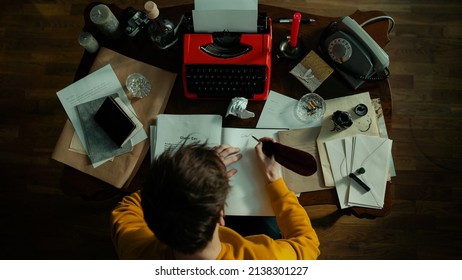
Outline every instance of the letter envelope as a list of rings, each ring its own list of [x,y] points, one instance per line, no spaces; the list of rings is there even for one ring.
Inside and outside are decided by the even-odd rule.
[[[347,137],[340,139],[336,139],[325,142],[326,147],[335,183],[335,185],[341,208],[346,208],[356,206],[381,209],[383,206],[391,153],[392,140],[375,136],[357,135],[353,137]],[[358,178],[371,188],[369,192],[365,191],[358,183],[350,179],[348,175],[354,172],[362,166],[366,171],[364,174],[356,174]]]
[[[328,154],[329,159],[336,190],[339,200],[340,205],[342,209],[350,207],[348,203],[349,178],[348,175],[350,173],[350,169],[347,165],[347,154],[346,143],[348,138],[350,139],[353,137],[349,137],[341,139],[335,139],[325,142],[326,147]]]
[[[370,191],[366,192],[358,183],[353,180],[350,180],[349,196],[348,200],[350,206],[359,206],[382,209],[384,203],[384,199],[389,169],[389,165],[391,154],[392,140],[375,136],[357,135],[353,145],[351,173],[362,167],[366,170],[364,174],[357,174],[357,177],[370,187]]]

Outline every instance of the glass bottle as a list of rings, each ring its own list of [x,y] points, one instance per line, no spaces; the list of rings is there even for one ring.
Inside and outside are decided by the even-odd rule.
[[[175,26],[170,20],[164,19],[159,16],[159,11],[156,4],[152,1],[147,1],[144,6],[147,17],[151,20],[147,30],[150,40],[154,42],[157,47],[161,49],[167,49],[175,44],[177,40],[175,33]]]

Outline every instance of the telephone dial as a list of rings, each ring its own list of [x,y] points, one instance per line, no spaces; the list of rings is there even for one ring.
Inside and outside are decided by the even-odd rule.
[[[355,90],[366,81],[382,80],[387,78],[389,74],[388,68],[389,64],[389,57],[384,51],[364,29],[354,20],[345,15],[339,22],[333,22],[323,33],[319,47],[325,58],[347,81]]]

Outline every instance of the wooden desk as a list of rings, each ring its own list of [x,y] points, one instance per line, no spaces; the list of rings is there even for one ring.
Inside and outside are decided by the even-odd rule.
[[[124,35],[121,39],[114,41],[108,40],[102,36],[89,19],[88,14],[92,7],[99,3],[92,3],[85,9],[85,31],[90,31],[97,39],[101,45],[133,58],[165,69],[174,72],[180,73],[182,60],[182,49],[180,44],[167,51],[158,51],[151,42],[132,40]],[[66,193],[70,194],[86,196],[96,199],[102,199],[117,192],[128,193],[138,189],[141,181],[149,166],[149,156],[147,156],[131,183],[124,190],[119,190],[86,174],[67,166],[63,169],[62,180],[62,185]],[[290,34],[290,24],[281,24],[273,23],[273,55],[271,85],[271,89],[275,91],[297,99],[307,93],[307,89],[288,72],[299,62],[285,59],[276,59],[279,43]],[[367,82],[357,90],[352,90],[335,72],[315,91],[326,99],[349,95],[360,92],[369,91],[372,98],[380,98],[388,131],[391,132],[391,121],[392,107],[390,86],[387,80],[373,83]],[[230,101],[196,101],[186,100],[183,95],[181,73],[176,81],[166,108],[165,113],[197,114],[219,114],[224,116]],[[316,18],[316,22],[309,24],[301,24],[299,34],[305,44],[305,55],[311,50],[315,50],[321,33],[330,22],[337,19],[307,14],[302,14],[302,17]],[[335,189],[326,190],[304,193],[300,196],[299,200],[302,205],[339,204]],[[249,102],[247,109],[257,115],[253,118],[244,120],[234,117],[228,117],[223,119],[223,127],[255,127],[265,102]],[[392,197],[389,183],[386,191],[384,208],[380,210],[357,207],[351,208],[343,211],[361,217],[373,217],[384,216],[390,212]],[[388,43],[388,23],[386,21],[366,26],[366,31],[373,36],[382,47]],[[170,19],[174,23],[178,22],[182,14],[189,12],[193,9],[193,4],[160,9],[161,17]],[[259,12],[265,12],[272,18],[282,17],[291,19],[293,11],[273,6],[259,5]],[[78,68],[75,78],[77,80],[87,75],[96,55],[85,52]],[[370,18],[385,14],[378,11],[363,12],[359,11],[350,16],[360,23]],[[109,5],[119,19],[123,9]]]

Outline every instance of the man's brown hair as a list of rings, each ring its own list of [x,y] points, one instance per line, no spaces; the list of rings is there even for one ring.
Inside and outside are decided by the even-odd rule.
[[[214,230],[218,221],[220,212],[224,207],[230,187],[226,172],[226,168],[222,161],[212,148],[207,147],[206,143],[184,144],[177,148],[170,148],[153,161],[150,172],[141,192],[142,206],[145,220],[158,239],[172,248],[182,253],[191,254],[202,250],[212,238]]]

